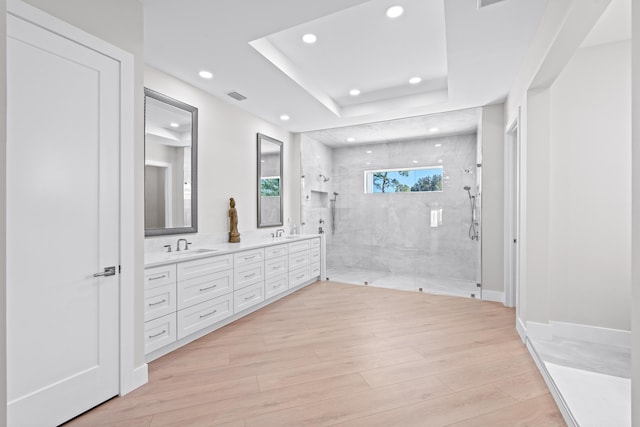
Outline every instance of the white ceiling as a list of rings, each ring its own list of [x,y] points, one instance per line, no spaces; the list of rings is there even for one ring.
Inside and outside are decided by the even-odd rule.
[[[150,65],[202,89],[229,103],[294,132],[325,129],[486,105],[504,100],[512,83],[546,6],[547,0],[506,0],[478,9],[476,0],[269,0],[145,0],[145,61]],[[405,7],[404,15],[392,20],[385,17],[385,10],[396,3]],[[302,44],[301,35],[310,31],[319,37],[315,45]],[[204,81],[196,74],[204,68],[214,73],[214,79]],[[235,90],[248,98],[238,103],[225,94]],[[406,81],[413,76],[423,77],[422,83],[411,87]],[[351,97],[346,93],[354,87],[362,91],[358,97]],[[292,118],[286,122],[280,121],[279,116],[285,113]]]

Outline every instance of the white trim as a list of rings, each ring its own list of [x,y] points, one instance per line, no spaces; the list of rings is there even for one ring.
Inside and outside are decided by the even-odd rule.
[[[536,322],[526,321],[526,337],[529,338],[545,340],[551,340],[553,337],[553,332],[551,327],[549,324]]]
[[[519,266],[518,247],[520,243],[519,230],[519,196],[520,192],[519,175],[521,129],[520,124],[520,107],[518,107],[517,115],[510,124],[506,127],[505,134],[504,161],[504,227],[503,231],[504,239],[504,272],[503,276],[505,287],[505,306],[510,307],[516,307],[516,315],[519,311],[518,304],[519,295],[518,276]],[[517,239],[518,244],[513,244],[513,239]]]
[[[144,363],[144,364],[134,369],[131,380],[132,381],[128,384],[132,387],[130,391],[142,386],[148,382],[148,364]]]
[[[574,418],[566,403],[551,376],[545,367],[544,363],[535,350],[529,339],[528,338],[525,342],[527,348],[533,360],[541,374],[563,417],[568,426],[579,427],[577,422]]]
[[[135,323],[134,318],[134,297],[135,277],[134,250],[136,238],[135,232],[134,197],[135,180],[134,173],[135,168],[134,157],[135,148],[134,119],[134,57],[129,53],[19,0],[7,0],[7,13],[66,38],[74,41],[113,59],[120,63],[120,264],[121,268],[120,279],[120,393],[125,394],[139,386],[138,382],[142,376],[135,371],[134,364],[135,343],[134,338]]]
[[[481,298],[483,301],[487,301],[498,302],[504,304],[505,304],[505,296],[504,292],[500,291],[486,290],[483,289],[481,293]]]
[[[526,338],[526,333],[527,333],[525,325],[521,318],[516,317],[516,330],[518,333],[522,341],[525,342]]]
[[[598,327],[586,325],[561,322],[553,321],[549,321],[553,336],[602,344],[622,347],[631,348],[631,340],[632,336],[630,331]]]

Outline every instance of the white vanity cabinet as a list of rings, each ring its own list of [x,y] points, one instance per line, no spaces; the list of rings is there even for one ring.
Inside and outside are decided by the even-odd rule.
[[[288,244],[282,244],[265,248],[265,299],[269,299],[284,292],[289,288],[288,283],[288,258],[289,248]]]
[[[320,238],[302,236],[289,242],[282,240],[261,244],[243,246],[242,250],[224,249],[222,253],[193,257],[196,259],[184,260],[161,258],[145,270],[145,350],[148,362],[258,309],[312,282],[320,276]]]

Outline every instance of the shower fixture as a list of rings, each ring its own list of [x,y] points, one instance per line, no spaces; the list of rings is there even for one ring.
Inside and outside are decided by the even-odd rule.
[[[331,225],[332,235],[335,234],[335,208],[336,210],[335,204],[337,200],[337,196],[340,195],[336,192],[333,192],[333,196],[334,196],[331,200],[330,198],[331,206],[331,218],[332,220]]]
[[[471,215],[471,220],[470,227],[468,233],[470,240],[479,240],[479,236],[478,225],[479,225],[476,219],[477,201],[476,196],[471,194],[471,186],[465,186],[463,190],[467,191],[470,203]]]
[[[320,174],[319,177],[322,178],[323,182],[327,182],[331,179],[330,178],[322,174]]]

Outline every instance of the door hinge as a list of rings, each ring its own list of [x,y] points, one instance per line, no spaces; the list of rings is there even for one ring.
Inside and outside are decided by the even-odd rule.
[[[118,268],[118,272],[120,275],[121,271],[121,265],[119,265]]]

